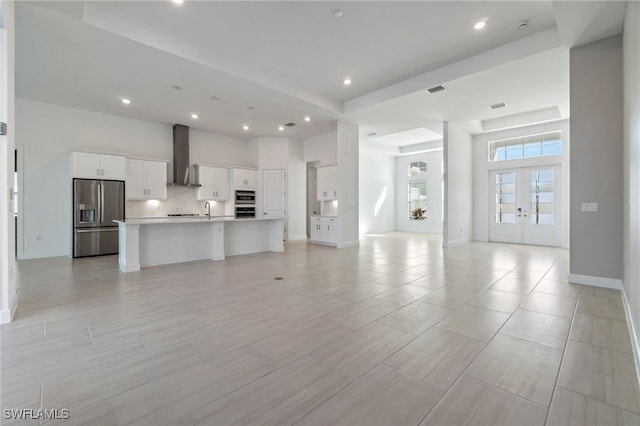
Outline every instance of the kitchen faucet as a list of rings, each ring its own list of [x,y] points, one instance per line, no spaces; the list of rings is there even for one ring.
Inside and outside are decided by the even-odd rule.
[[[206,201],[204,207],[208,209],[207,215],[209,220],[211,219],[210,204],[207,200],[207,203]]]

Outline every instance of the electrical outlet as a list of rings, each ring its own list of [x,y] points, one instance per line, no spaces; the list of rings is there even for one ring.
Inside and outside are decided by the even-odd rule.
[[[597,202],[586,202],[581,204],[581,211],[584,212],[598,212],[598,207],[599,207]]]

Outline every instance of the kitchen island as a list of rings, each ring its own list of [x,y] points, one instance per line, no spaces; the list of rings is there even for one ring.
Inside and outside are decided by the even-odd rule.
[[[147,218],[133,218],[117,221],[119,228],[119,266],[121,271],[126,272],[139,271],[141,267],[152,266],[209,259],[214,260],[224,260],[226,256],[238,255],[268,251],[280,252],[284,250],[283,242],[284,218],[254,219],[237,219],[225,217],[213,217],[209,218],[205,217]]]

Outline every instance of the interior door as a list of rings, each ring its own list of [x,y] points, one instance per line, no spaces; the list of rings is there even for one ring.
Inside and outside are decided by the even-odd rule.
[[[285,197],[286,193],[285,188],[285,174],[284,170],[263,170],[263,217],[284,217],[285,213]]]
[[[527,244],[551,246],[561,246],[560,185],[560,166],[553,165],[512,169],[494,170],[490,172],[490,220],[489,237],[490,241]]]

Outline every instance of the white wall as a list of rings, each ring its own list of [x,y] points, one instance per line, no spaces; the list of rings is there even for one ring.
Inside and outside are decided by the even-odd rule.
[[[395,185],[395,158],[387,152],[361,143],[359,157],[359,179],[360,183],[359,194],[359,218],[360,234],[373,233],[384,233],[393,231],[395,227],[395,202],[396,196]]]
[[[337,138],[337,171],[338,207],[339,211],[338,215],[340,223],[340,232],[337,245],[339,248],[355,246],[359,244],[359,150],[359,139],[358,126],[348,122],[338,121]]]
[[[16,98],[16,138],[21,172],[19,185],[21,189],[18,258],[32,258],[70,255],[71,237],[71,184],[69,154],[71,150],[88,150],[106,152],[126,153],[132,156],[170,160],[172,156],[172,125],[148,122],[34,101],[22,98]],[[191,162],[228,165],[243,164],[243,159],[249,158],[248,142],[192,130]]]
[[[304,159],[304,143],[299,140],[289,139],[289,161],[287,179],[287,189],[288,209],[287,213],[288,219],[288,231],[287,236],[288,240],[303,240],[307,239],[306,226],[306,163]]]
[[[190,164],[201,163],[212,164],[226,166],[234,166],[257,167],[257,159],[250,153],[247,141],[237,139],[212,133],[200,131],[191,128],[189,133],[190,153]],[[168,160],[172,160],[172,134],[170,131],[168,135],[169,141],[169,154]]]
[[[396,157],[396,173],[395,177],[396,191],[396,205],[395,209],[396,221],[396,230],[407,232],[415,232],[435,234],[442,234],[443,230],[442,213],[442,172],[443,150],[439,150],[413,155]],[[411,162],[417,161],[427,161],[427,220],[410,220],[408,216],[408,168]]]
[[[444,166],[444,212],[443,235],[443,247],[450,247],[471,241],[472,231],[473,199],[473,184],[472,137],[459,125],[453,122],[443,122],[443,144],[444,150],[443,154]]]
[[[569,164],[570,138],[569,119],[552,122],[481,134],[473,137],[473,241],[488,241],[489,235],[490,212],[489,195],[489,171],[494,169],[523,167],[541,165],[560,164],[562,169],[561,174],[561,189],[562,197],[560,209],[561,218],[562,246],[569,247]],[[488,143],[492,141],[518,137],[528,135],[552,132],[558,130],[562,131],[563,155],[559,156],[540,157],[533,159],[515,160],[499,162],[488,162]]]
[[[310,162],[319,161],[318,166],[335,165],[338,163],[337,147],[337,132],[331,132],[304,140],[304,162]]]
[[[640,261],[640,198],[640,2],[627,2],[624,26],[623,42],[624,102],[624,161],[625,179],[624,194],[625,198],[624,211],[624,291],[632,333],[635,338],[635,347],[636,365],[640,368],[640,356],[638,344],[640,337]]]
[[[570,155],[571,166],[570,175],[570,244],[571,248],[570,261],[571,281],[582,282],[584,277],[593,280],[612,280],[620,282],[623,274],[623,222],[624,218],[623,175],[623,150],[624,144],[623,125],[622,40],[619,35],[570,49],[570,91],[571,113],[570,123],[572,147]],[[581,204],[585,202],[598,202],[599,212],[581,212]]]
[[[13,203],[11,197],[13,186],[15,134],[15,116],[14,111],[15,93],[14,89],[15,73],[15,24],[14,2],[2,1],[0,5],[0,20],[4,26],[0,30],[0,121],[7,123],[7,135],[0,137],[0,162],[3,166],[0,170],[0,310],[0,323],[10,322],[15,311],[17,300],[17,287],[14,273],[15,259],[14,240],[15,236],[14,229]]]
[[[259,170],[258,179],[258,188],[262,188],[262,171],[266,169],[285,169],[287,190],[286,199],[286,211],[285,240],[292,240],[306,239],[306,164],[304,160],[304,147],[302,141],[292,139],[285,137],[261,137],[253,140],[249,143],[251,153],[256,159],[256,163]],[[262,208],[261,190],[256,193],[256,214],[261,216]]]

